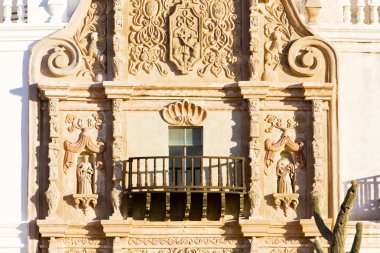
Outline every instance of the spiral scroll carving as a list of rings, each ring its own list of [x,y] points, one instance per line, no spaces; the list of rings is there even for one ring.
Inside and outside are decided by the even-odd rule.
[[[49,55],[47,62],[49,71],[55,76],[62,77],[70,75],[76,72],[80,66],[81,59],[80,55],[81,55],[79,48],[73,43],[67,40],[60,40],[51,40],[52,44],[50,46],[53,48],[54,52]]]
[[[322,73],[324,67],[326,70],[325,82],[336,82],[336,66],[335,57],[332,48],[317,37],[311,36],[309,37],[301,38],[293,43],[289,50],[288,59],[289,65],[293,73],[298,76],[305,77],[312,77]],[[332,66],[328,69],[327,66]]]

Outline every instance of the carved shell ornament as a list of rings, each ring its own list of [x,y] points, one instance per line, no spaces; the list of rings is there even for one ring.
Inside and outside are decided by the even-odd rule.
[[[201,106],[191,102],[184,100],[184,101],[171,104],[166,108],[162,110],[162,116],[166,122],[172,125],[181,126],[187,125],[190,126],[195,126],[199,125],[204,121],[207,116],[206,110]]]

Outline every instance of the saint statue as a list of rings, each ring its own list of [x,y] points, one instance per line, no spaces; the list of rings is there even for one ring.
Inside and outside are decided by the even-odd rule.
[[[78,185],[78,194],[93,194],[92,189],[92,176],[94,173],[94,168],[93,170],[92,165],[89,161],[89,156],[87,155],[83,155],[84,161],[78,165],[77,171]]]
[[[276,173],[278,178],[277,183],[277,189],[278,193],[290,194],[295,193],[295,168],[294,164],[291,163],[288,158],[281,158],[277,163],[276,169]]]

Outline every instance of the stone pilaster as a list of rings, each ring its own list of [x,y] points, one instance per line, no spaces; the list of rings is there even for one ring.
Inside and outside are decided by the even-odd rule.
[[[260,36],[259,29],[259,7],[258,0],[250,0],[249,4],[250,4],[249,8],[250,12],[250,25],[249,29],[250,37],[250,45],[249,43],[250,53],[249,64],[250,80],[253,81],[257,81],[260,79],[259,76],[259,67],[261,62],[260,57],[259,46],[260,42],[259,37]]]
[[[259,110],[260,103],[259,99],[255,98],[248,98],[248,105],[250,120],[250,131],[249,154],[250,161],[251,179],[249,192],[250,202],[250,217],[255,217],[259,216],[259,210],[262,200],[262,191],[260,187],[260,150],[261,152],[260,143],[260,124],[259,120],[260,114],[260,108]]]
[[[114,80],[121,80],[122,76],[125,71],[124,70],[125,62],[124,55],[126,55],[125,48],[125,39],[123,35],[124,19],[122,12],[123,10],[124,2],[126,1],[120,0],[115,0],[114,3],[114,31],[113,44],[114,54],[115,54],[113,59],[114,73]]]
[[[48,153],[49,163],[49,185],[48,189],[45,194],[48,206],[48,218],[57,218],[57,211],[59,203],[61,196],[61,194],[57,186],[58,176],[58,169],[59,141],[59,101],[56,97],[49,100],[48,110],[50,119],[49,123],[50,127],[50,135],[49,133],[50,140]]]
[[[113,161],[113,173],[114,187],[112,191],[111,198],[113,208],[114,212],[110,218],[115,219],[122,219],[122,216],[120,210],[121,205],[122,201],[122,160],[121,162],[123,152],[122,133],[122,107],[123,99],[113,99],[112,103],[113,115],[113,151],[112,155]]]
[[[320,198],[320,204],[323,205],[323,200],[325,196],[325,191],[322,186],[323,176],[323,163],[325,159],[324,154],[325,147],[323,140],[323,101],[317,99],[312,101],[313,125],[313,141],[312,143],[313,149],[314,172],[312,198],[316,198],[316,197]]]

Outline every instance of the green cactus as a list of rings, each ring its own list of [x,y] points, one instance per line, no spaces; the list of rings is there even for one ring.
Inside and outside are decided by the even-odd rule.
[[[313,198],[313,204],[314,218],[317,226],[321,234],[328,242],[330,244],[328,253],[345,253],[344,248],[345,241],[346,235],[346,227],[350,210],[352,207],[355,199],[357,195],[357,190],[358,186],[355,180],[351,182],[352,186],[348,190],[345,198],[343,202],[335,224],[333,233],[326,225],[323,220],[319,206],[319,198]],[[350,253],[359,253],[360,249],[362,234],[362,224],[357,222],[356,228],[356,232],[353,244]],[[314,245],[317,253],[324,253],[324,250],[323,250],[319,240],[315,240],[315,244]]]

